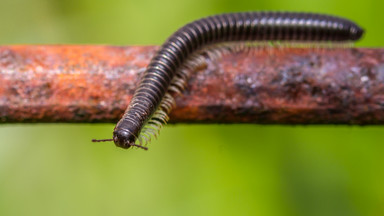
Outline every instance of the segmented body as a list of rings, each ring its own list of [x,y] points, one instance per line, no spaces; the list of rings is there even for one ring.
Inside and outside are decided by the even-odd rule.
[[[179,79],[173,79],[178,75],[180,68],[191,55],[206,46],[216,43],[239,41],[268,41],[273,40],[306,41],[353,41],[359,39],[363,33],[362,28],[347,19],[326,15],[306,13],[276,12],[248,12],[217,15],[201,19],[188,24],[176,31],[161,47],[149,64],[137,89],[125,113],[114,129],[113,140],[117,146],[127,148],[134,146],[147,148],[135,143],[138,138],[148,140],[148,135],[141,135],[140,133],[144,125],[149,125],[149,133],[156,134],[162,124],[168,120],[167,114],[172,107],[173,99],[167,92],[171,87],[179,89],[183,86],[182,81],[186,78],[185,74],[179,74]]]

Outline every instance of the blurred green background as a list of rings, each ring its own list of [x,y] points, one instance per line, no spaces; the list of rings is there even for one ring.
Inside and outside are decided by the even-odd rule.
[[[0,125],[0,215],[309,215],[313,216],[334,215],[384,215],[384,164],[383,153],[384,127],[312,126],[208,125],[172,125],[163,129],[158,140],[151,142],[149,151],[116,149],[113,144],[90,143],[91,138],[110,138],[114,124],[79,125],[71,124]],[[343,16],[355,20],[367,30],[367,35],[357,46],[384,46],[383,12],[384,4],[381,0],[341,0],[291,1],[267,0],[252,1],[206,0],[181,1],[129,0],[0,0],[0,44],[86,44],[145,45],[160,44],[179,27],[188,22],[207,15],[225,12],[260,10],[280,10],[321,12]]]

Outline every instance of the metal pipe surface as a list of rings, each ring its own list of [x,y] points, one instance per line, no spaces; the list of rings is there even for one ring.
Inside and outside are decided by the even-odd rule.
[[[384,124],[384,48],[324,48],[260,47],[250,51],[241,51],[223,55],[220,59],[213,61],[207,56],[205,62],[197,71],[193,71],[183,94],[176,97],[177,107],[170,113],[171,123],[249,123],[272,124]],[[107,122],[116,123],[123,113],[146,66],[158,47],[154,46],[69,46],[65,45],[43,46],[25,46],[0,46],[0,123],[58,122]]]

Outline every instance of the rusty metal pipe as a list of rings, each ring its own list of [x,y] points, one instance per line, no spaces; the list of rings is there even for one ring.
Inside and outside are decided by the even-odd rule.
[[[384,49],[354,48],[298,48],[264,47],[247,52],[243,51],[225,55],[217,61],[211,61],[207,58],[206,64],[197,71],[193,72],[189,80],[187,88],[182,95],[176,97],[177,106],[170,115],[172,123],[251,123],[274,124],[384,124]],[[144,70],[157,48],[153,46],[130,46],[126,47],[106,46],[63,46],[0,46],[0,123],[53,122],[117,122],[127,105],[139,80],[139,76]]]

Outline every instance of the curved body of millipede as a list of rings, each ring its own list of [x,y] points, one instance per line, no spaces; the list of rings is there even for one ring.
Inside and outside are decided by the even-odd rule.
[[[307,13],[277,12],[245,12],[216,15],[201,19],[190,23],[181,28],[168,38],[151,60],[131,101],[121,120],[117,124],[113,133],[113,139],[99,140],[92,141],[113,141],[118,147],[127,148],[132,146],[147,149],[143,144],[143,139],[147,144],[152,134],[156,136],[159,130],[168,119],[168,114],[173,107],[174,101],[169,91],[181,92],[188,75],[180,69],[190,56],[203,48],[213,44],[227,42],[266,41],[276,40],[289,41],[356,41],[363,35],[363,29],[350,20],[327,15]]]

